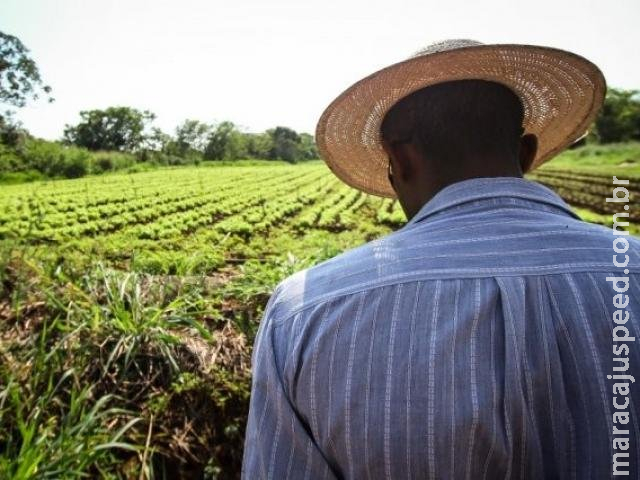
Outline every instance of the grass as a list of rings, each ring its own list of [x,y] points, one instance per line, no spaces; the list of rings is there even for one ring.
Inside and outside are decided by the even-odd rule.
[[[558,168],[597,174],[610,175],[615,171],[620,176],[626,176],[640,180],[640,142],[635,142],[601,145],[596,144],[565,151],[560,155],[544,164],[540,169],[553,168]]]
[[[108,478],[189,478],[239,463],[245,414],[249,392],[249,360],[246,336],[225,315],[215,315],[216,309],[198,284],[173,288],[151,281],[145,274],[117,272],[99,264],[80,278],[71,278],[62,273],[51,279],[35,265],[21,264],[19,259],[10,260],[4,286],[12,286],[12,304],[0,304],[3,311],[0,378],[0,478],[83,478],[90,475]]]

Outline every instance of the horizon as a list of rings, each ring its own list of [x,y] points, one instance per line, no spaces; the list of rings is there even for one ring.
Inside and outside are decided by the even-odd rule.
[[[228,5],[192,0],[179,3],[146,1],[85,3],[75,0],[56,3],[40,0],[5,0],[0,8],[0,30],[18,37],[30,51],[46,84],[51,86],[55,102],[48,105],[43,98],[17,111],[16,116],[33,135],[52,140],[61,139],[65,125],[78,123],[80,111],[123,105],[155,113],[154,125],[171,134],[187,118],[209,123],[230,120],[246,132],[261,132],[279,125],[315,135],[315,124],[325,107],[351,84],[383,67],[402,60],[427,44],[447,38],[471,38],[487,43],[515,43],[545,45],[572,51],[596,63],[604,72],[609,87],[632,89],[640,88],[640,70],[635,49],[640,42],[640,3],[624,0],[604,11],[594,2],[540,2],[537,9],[519,7],[504,0],[495,0],[467,6],[450,3],[403,1],[390,12],[385,2],[352,1],[348,3],[301,4],[288,0],[264,3],[253,0]]]

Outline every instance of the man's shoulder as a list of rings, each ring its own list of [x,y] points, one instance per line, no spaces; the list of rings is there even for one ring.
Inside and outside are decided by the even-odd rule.
[[[277,310],[280,317],[293,315],[300,310],[347,293],[364,290],[374,287],[378,282],[380,272],[375,276],[375,265],[381,266],[385,257],[385,252],[389,252],[400,232],[398,231],[356,247],[347,250],[335,256],[310,267],[301,270],[280,281],[274,290],[272,303]]]
[[[302,270],[282,280],[275,289],[272,302],[279,318],[289,317],[304,309],[344,295],[402,282],[509,275],[551,274],[564,272],[606,270],[612,268],[613,242],[617,237],[623,237],[629,244],[628,251],[637,269],[640,262],[640,239],[627,235],[615,235],[612,229],[565,217],[561,222],[539,225],[526,222],[508,224],[488,223],[472,225],[454,220],[442,225],[435,222],[397,231],[347,251],[313,266]]]
[[[301,310],[341,296],[404,281],[418,268],[425,266],[424,262],[411,262],[415,256],[434,258],[441,258],[447,255],[447,237],[436,232],[428,232],[417,229],[401,228],[384,236],[348,250],[308,268],[299,271],[282,280],[275,288],[272,301],[279,317],[289,317]]]

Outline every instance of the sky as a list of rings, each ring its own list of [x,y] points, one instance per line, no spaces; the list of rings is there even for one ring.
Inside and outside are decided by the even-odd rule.
[[[575,52],[598,64],[611,87],[640,89],[640,1],[542,0],[527,2],[519,0],[486,0],[482,1],[430,0],[310,0],[184,0],[176,1],[154,0],[0,0],[0,31],[17,36],[31,52],[45,82],[53,88],[54,104],[39,100],[20,110],[17,117],[33,135],[53,140],[61,137],[65,125],[79,122],[79,111],[124,105],[156,113],[155,125],[170,133],[187,118],[213,123],[229,119],[248,132],[258,132],[280,125],[313,134],[317,120],[326,106],[347,87],[366,75],[405,58],[432,42],[453,38],[469,38],[488,43],[519,43],[551,46]]]

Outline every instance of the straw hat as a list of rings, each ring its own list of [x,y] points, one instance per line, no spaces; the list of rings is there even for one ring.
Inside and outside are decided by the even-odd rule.
[[[538,152],[531,169],[537,167],[585,135],[603,102],[606,89],[605,77],[596,65],[576,54],[553,48],[529,45],[505,44],[484,44],[471,40],[448,40],[425,47],[408,59],[382,69],[358,81],[337,97],[322,113],[316,128],[316,140],[320,154],[334,173],[347,184],[370,194],[392,198],[396,196],[387,177],[388,158],[382,147],[380,128],[384,116],[397,101],[422,88],[442,82],[466,79],[479,79],[498,82],[512,89],[520,98],[524,106],[524,130],[538,136]]]

